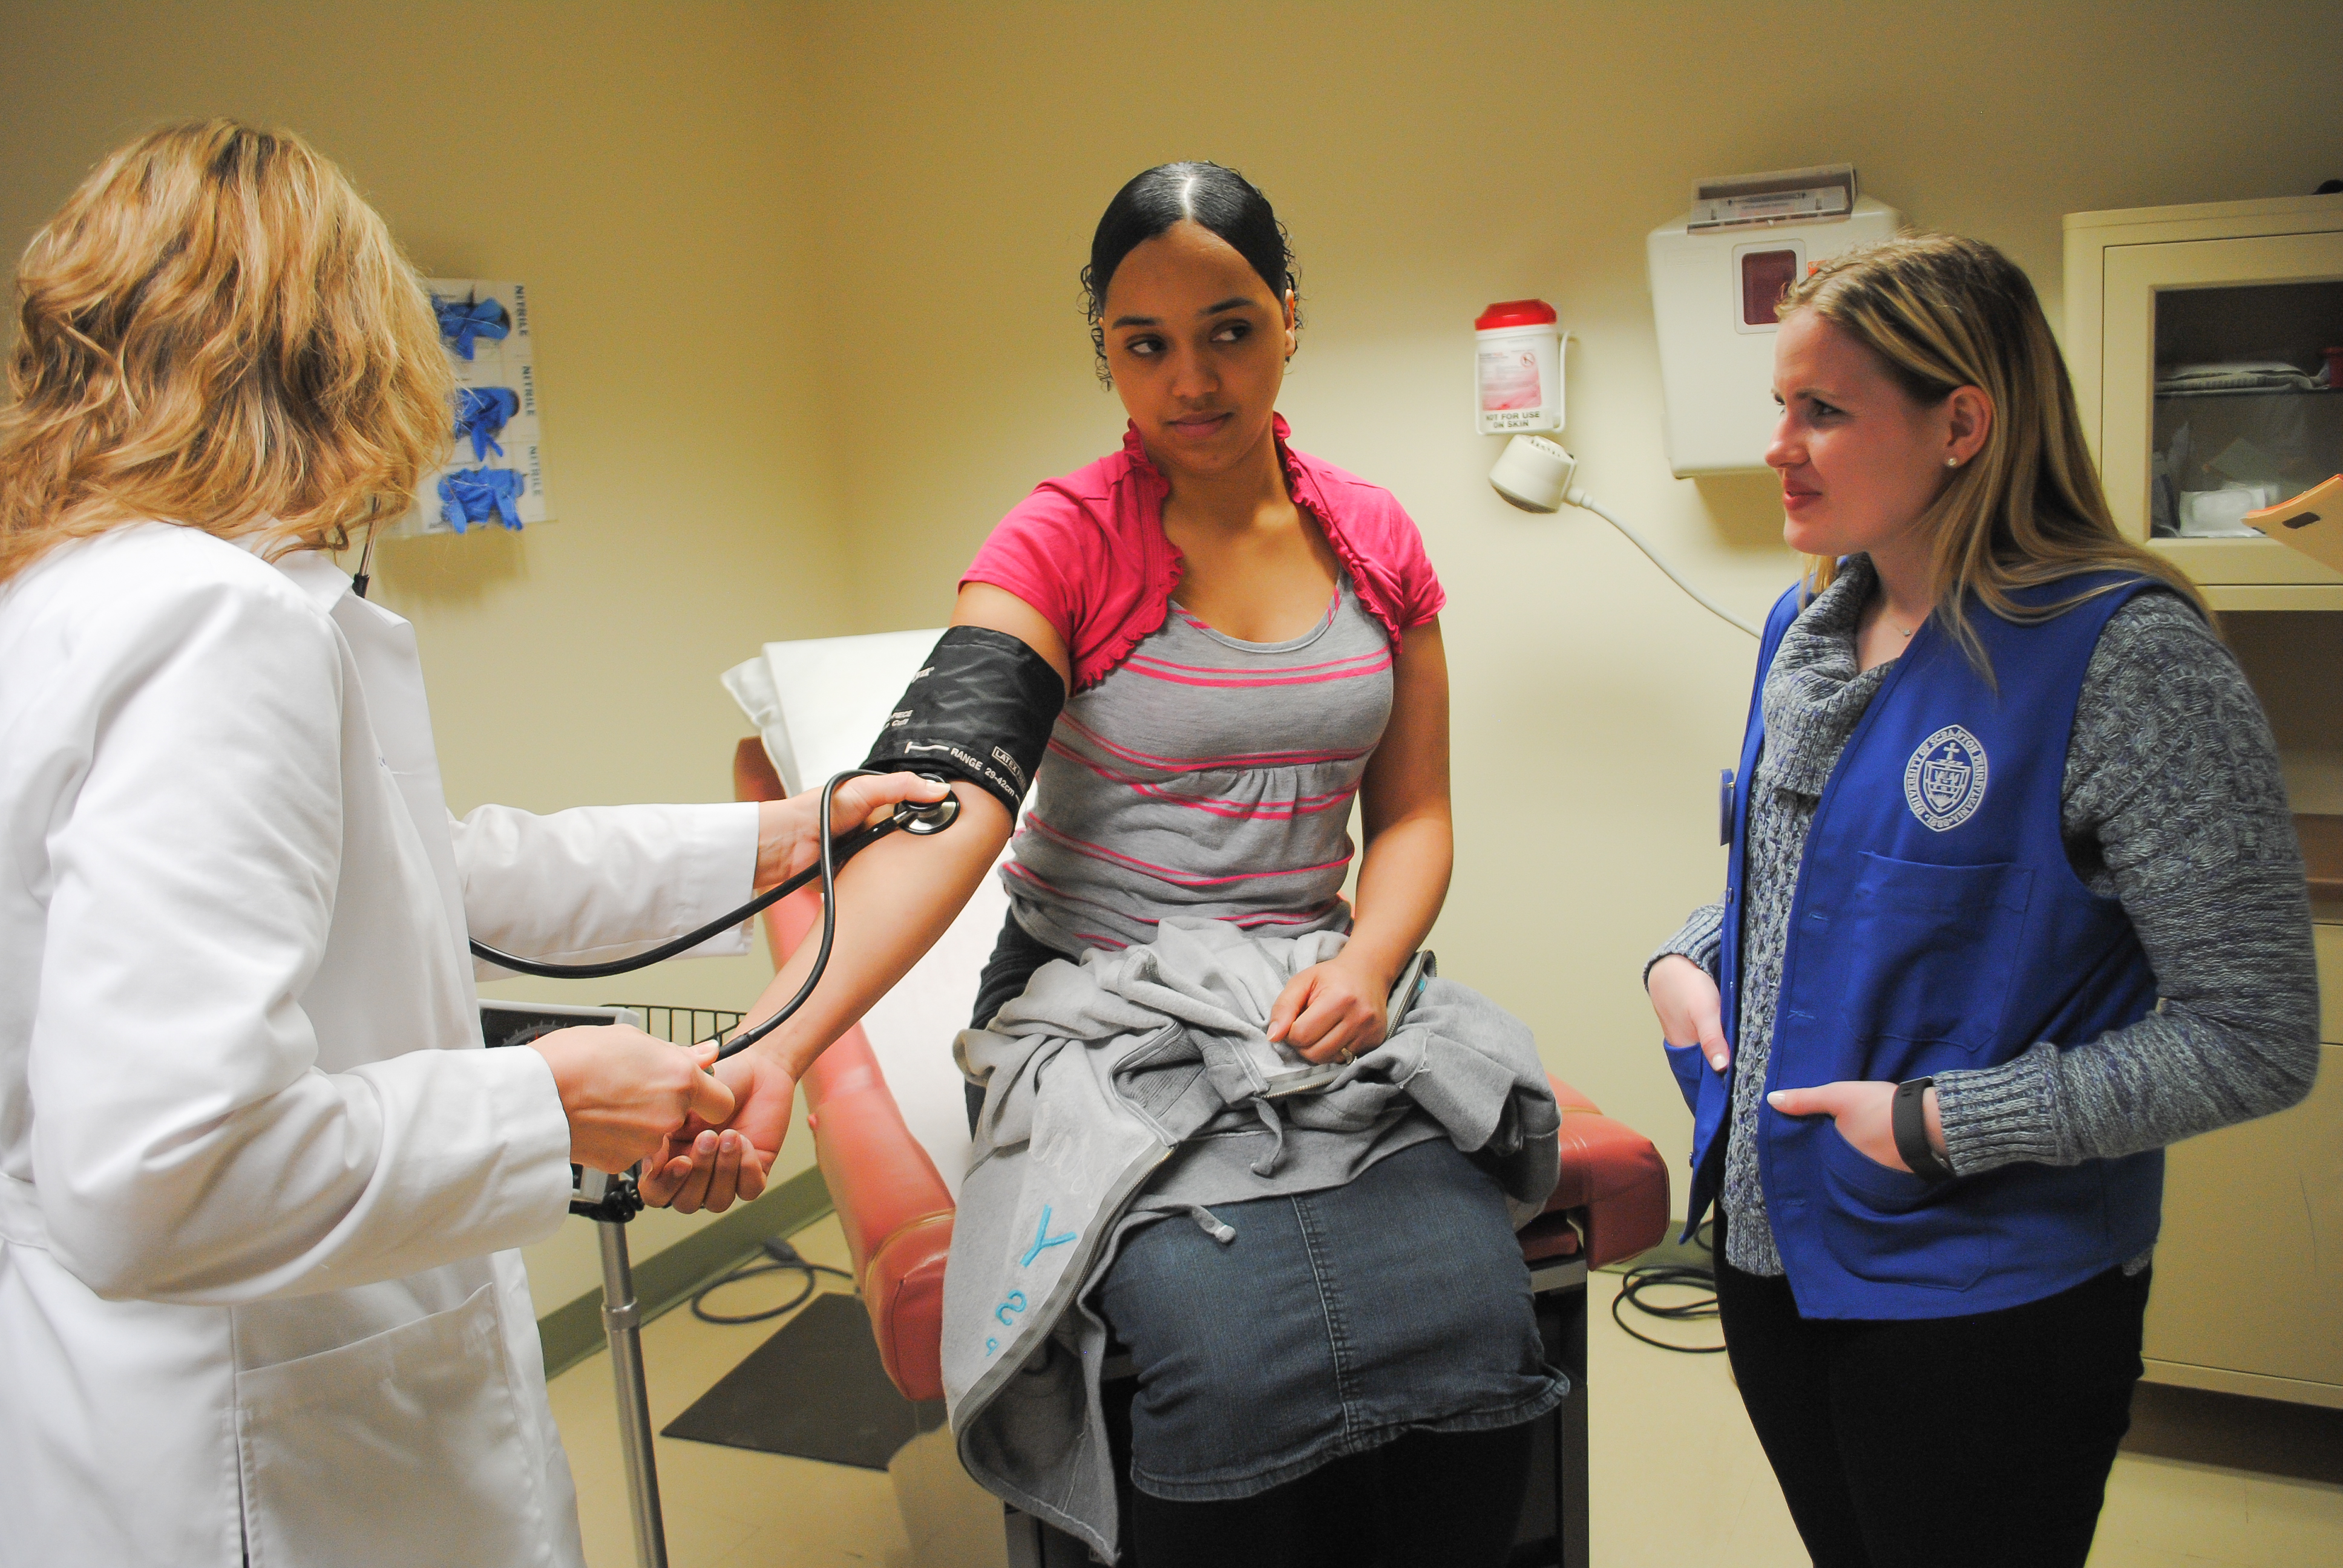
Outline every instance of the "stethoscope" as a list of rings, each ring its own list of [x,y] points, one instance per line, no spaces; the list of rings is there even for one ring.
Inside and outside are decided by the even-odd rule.
[[[468,947],[476,958],[507,970],[552,979],[598,979],[631,972],[675,957],[755,916],[819,878],[823,909],[820,941],[811,968],[792,999],[777,1012],[752,1028],[738,1031],[719,1046],[718,1060],[733,1056],[769,1035],[803,1006],[822,978],[832,950],[836,920],[836,868],[875,841],[899,830],[921,838],[942,832],[958,819],[960,802],[952,795],[930,803],[900,802],[889,818],[835,838],[831,822],[831,804],[836,789],[850,779],[881,776],[877,770],[857,769],[834,774],[821,788],[818,862],[729,912],[647,951],[623,959],[597,963],[555,964],[508,954],[472,939]]]
[[[927,804],[900,802],[888,819],[855,829],[841,839],[833,838],[830,808],[836,789],[849,779],[880,776],[878,770],[859,769],[840,771],[821,786],[818,863],[714,920],[649,950],[626,959],[589,964],[557,964],[520,958],[472,939],[468,947],[476,958],[516,972],[553,979],[598,979],[631,972],[673,958],[749,920],[819,878],[823,909],[821,938],[812,966],[796,994],[784,1007],[757,1026],[737,1032],[719,1046],[717,1060],[731,1057],[771,1033],[803,1006],[823,976],[833,947],[836,919],[835,882],[837,867],[869,845],[900,829],[920,838],[942,832],[957,819],[960,804],[955,796]],[[351,590],[363,600],[369,586],[374,532],[369,529]],[[938,782],[947,782],[936,775],[921,775]]]

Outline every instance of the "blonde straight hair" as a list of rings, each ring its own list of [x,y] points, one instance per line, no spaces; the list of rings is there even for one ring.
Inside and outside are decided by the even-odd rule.
[[[2116,586],[2109,583],[2036,608],[2014,601],[2013,591],[2100,571],[2147,577],[2173,588],[2212,621],[2212,611],[2185,574],[2165,558],[2122,537],[2117,528],[2083,437],[2066,368],[2028,277],[1989,244],[1953,236],[1906,236],[1823,261],[1785,292],[1778,314],[1811,311],[1867,348],[1910,397],[1933,407],[1962,386],[1977,387],[1990,399],[1995,416],[1984,447],[1953,477],[1918,524],[1932,541],[1933,612],[1977,666],[1990,675],[1983,648],[1966,614],[1972,601],[2007,621],[2036,623]],[[1808,557],[1807,581],[1817,593],[1837,574],[1834,558]]]
[[[341,171],[297,137],[218,119],[156,130],[107,156],[32,240],[17,271],[18,337],[7,362],[8,405],[0,410],[0,585],[61,543],[140,520],[161,520],[228,538],[262,534],[264,552],[347,546],[351,530],[399,514],[451,438],[451,374],[425,289],[383,224]]]

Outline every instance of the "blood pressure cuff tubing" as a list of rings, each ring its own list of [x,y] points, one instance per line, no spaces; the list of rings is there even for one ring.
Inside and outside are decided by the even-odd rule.
[[[1028,792],[1065,699],[1063,681],[1045,659],[1014,636],[975,626],[947,629],[898,704],[862,767],[870,769],[942,774],[970,780],[999,798],[1014,818]]]

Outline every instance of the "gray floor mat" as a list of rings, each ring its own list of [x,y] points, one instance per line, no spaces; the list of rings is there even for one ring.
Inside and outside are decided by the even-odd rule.
[[[942,1402],[916,1404],[904,1399],[885,1375],[864,1307],[855,1296],[829,1292],[817,1297],[663,1430],[667,1436],[880,1470],[905,1442],[943,1422]]]

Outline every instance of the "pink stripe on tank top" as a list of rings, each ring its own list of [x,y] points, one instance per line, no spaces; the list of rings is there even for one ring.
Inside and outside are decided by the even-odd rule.
[[[1393,648],[1383,624],[1363,608],[1346,574],[1320,624],[1291,642],[1255,645],[1227,637],[1184,612],[1172,615],[1098,684],[1070,698],[1038,774],[1032,807],[1002,874],[1018,920],[1031,935],[1065,951],[1149,942],[1164,918],[1215,919],[1288,935],[1347,927],[1351,913],[1340,892],[1355,851],[1349,832],[1349,806],[1390,715]]]
[[[1052,740],[1050,745],[1051,753],[1067,758],[1072,764],[1091,769],[1101,779],[1185,809],[1202,811],[1220,816],[1273,818],[1346,807],[1356,795],[1356,789],[1347,789],[1325,795],[1282,801],[1265,801],[1179,796],[1125,772],[1118,771],[1066,749]]]

